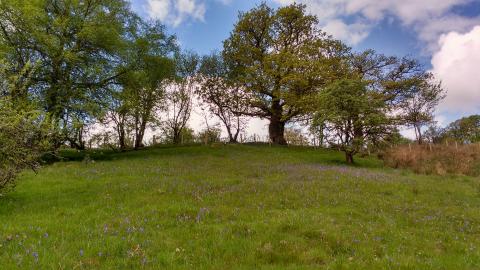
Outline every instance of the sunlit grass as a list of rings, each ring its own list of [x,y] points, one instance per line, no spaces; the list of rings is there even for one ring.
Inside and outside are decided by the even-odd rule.
[[[38,175],[27,173],[22,176],[15,191],[0,199],[0,269],[294,269],[476,269],[480,264],[480,178],[421,176],[385,168],[375,159],[360,159],[356,167],[345,167],[341,153],[313,149],[239,145],[207,147],[203,146],[167,147],[120,154],[92,153],[93,163],[73,153],[66,155],[79,160],[52,164],[42,169]]]

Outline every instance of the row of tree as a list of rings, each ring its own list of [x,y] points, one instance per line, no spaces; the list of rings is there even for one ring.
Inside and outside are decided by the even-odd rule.
[[[263,4],[241,15],[229,37],[224,43],[223,51],[219,54],[214,54],[206,58],[209,65],[215,68],[206,68],[201,90],[208,102],[216,105],[217,115],[220,108],[228,108],[227,112],[238,120],[242,116],[260,117],[269,120],[269,135],[273,144],[286,144],[285,133],[285,126],[294,122],[301,122],[309,124],[321,143],[337,147],[346,153],[347,162],[353,162],[353,156],[369,145],[377,146],[397,136],[399,127],[410,126],[416,130],[418,143],[422,142],[423,127],[433,122],[435,108],[445,95],[441,86],[435,79],[417,60],[406,57],[401,58],[382,55],[370,50],[362,52],[353,52],[349,47],[318,29],[318,21],[316,17],[306,13],[305,6],[294,4],[277,10]],[[229,98],[221,99],[226,92]]]
[[[444,128],[439,127],[435,124],[428,127],[428,128],[424,133],[425,140],[431,143],[440,144],[440,143],[457,142],[464,144],[480,143],[480,115],[472,115],[470,116],[461,118],[451,123]]]
[[[269,120],[269,137],[273,144],[286,144],[285,127],[293,123],[308,124],[322,143],[336,146],[345,152],[348,163],[353,161],[353,155],[369,145],[378,145],[398,134],[398,127],[408,125],[417,131],[418,141],[422,142],[422,127],[432,122],[435,107],[444,96],[444,90],[416,59],[386,56],[373,51],[357,52],[319,29],[317,17],[307,14],[305,6],[296,4],[276,9],[262,4],[240,15],[229,37],[224,42],[222,51],[201,57],[191,52],[182,52],[174,36],[166,34],[165,27],[158,22],[145,21],[133,12],[127,0],[37,0],[33,1],[1,0],[0,5],[0,59],[1,111],[14,110],[13,115],[31,124],[25,138],[18,138],[23,144],[32,133],[38,138],[46,138],[52,150],[65,144],[84,150],[90,129],[102,124],[104,129],[113,129],[120,149],[125,150],[133,137],[133,148],[142,148],[147,127],[161,127],[174,144],[180,142],[194,105],[194,96],[198,96],[210,113],[216,116],[224,126],[231,142],[236,142],[245,127],[247,117],[256,117]],[[2,125],[0,129],[2,145],[15,143],[2,138],[12,131]],[[5,150],[1,156],[9,157],[11,150]],[[2,122],[11,122],[5,113]]]

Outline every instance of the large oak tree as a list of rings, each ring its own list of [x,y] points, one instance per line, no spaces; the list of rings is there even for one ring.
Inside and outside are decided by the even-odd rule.
[[[264,3],[241,15],[229,37],[224,43],[223,56],[231,71],[230,77],[252,96],[248,103],[252,109],[247,115],[269,119],[269,133],[271,141],[276,144],[286,144],[284,133],[286,124],[304,113],[302,104],[305,99],[335,77],[339,69],[338,60],[348,49],[340,42],[332,39],[318,28],[318,21],[315,16],[307,15],[305,6],[295,4],[277,9],[272,9]]]

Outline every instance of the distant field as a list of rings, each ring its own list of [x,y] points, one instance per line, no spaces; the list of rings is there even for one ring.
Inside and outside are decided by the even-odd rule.
[[[0,269],[480,269],[480,178],[424,176],[384,168],[377,159],[359,159],[355,168],[343,165],[343,155],[335,152],[302,148],[280,148],[264,146],[238,146],[211,146],[165,147],[121,154],[91,153],[92,162],[72,153],[67,154],[78,161],[60,162],[44,167],[38,175],[28,172],[22,176],[15,191],[0,199]]]

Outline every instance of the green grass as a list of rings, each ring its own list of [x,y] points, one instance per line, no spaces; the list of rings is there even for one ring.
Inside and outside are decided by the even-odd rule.
[[[121,154],[105,153],[90,153],[95,162],[74,161],[57,163],[44,167],[38,175],[28,172],[22,175],[15,191],[0,199],[0,269],[478,269],[480,265],[480,178],[423,176],[384,168],[377,159],[359,159],[357,167],[342,166],[343,156],[339,153],[322,150],[239,145],[210,147],[200,146],[158,148]],[[69,158],[81,160],[81,155],[69,153]]]

